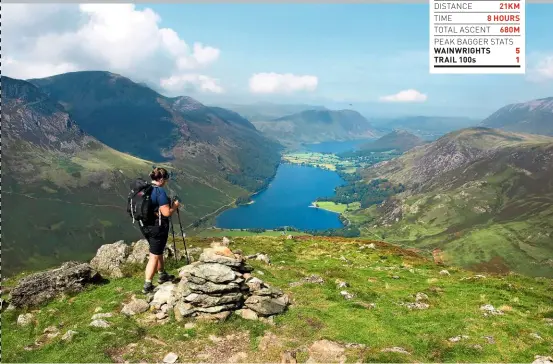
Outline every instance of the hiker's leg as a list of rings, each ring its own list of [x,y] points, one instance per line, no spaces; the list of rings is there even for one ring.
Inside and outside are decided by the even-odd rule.
[[[157,269],[158,272],[163,272],[164,270],[164,257],[162,254],[158,260]]]
[[[157,268],[159,264],[160,257],[163,258],[163,256],[157,255],[150,253],[149,258],[148,264],[147,264],[145,272],[145,281],[147,282],[151,282],[156,272]]]

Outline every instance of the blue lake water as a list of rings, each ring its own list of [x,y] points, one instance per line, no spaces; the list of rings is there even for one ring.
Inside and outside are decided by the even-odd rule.
[[[323,142],[315,144],[309,144],[303,145],[307,151],[321,153],[332,153],[337,154],[354,150],[363,144],[376,140],[374,139],[361,139],[363,140],[339,141],[331,141]]]
[[[291,226],[303,230],[322,230],[330,228],[339,228],[343,226],[336,213],[309,207],[316,198],[333,195],[336,187],[345,184],[345,181],[334,172],[311,167],[283,164],[278,169],[275,177],[267,189],[253,197],[254,203],[225,211],[216,218],[216,227],[229,229],[250,228],[260,228],[271,229],[286,226]]]

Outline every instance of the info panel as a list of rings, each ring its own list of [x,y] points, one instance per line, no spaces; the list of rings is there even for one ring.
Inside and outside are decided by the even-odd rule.
[[[500,1],[496,0],[430,0],[430,39],[429,54],[430,73],[451,74],[480,74],[484,73],[505,74],[525,74],[525,0]]]

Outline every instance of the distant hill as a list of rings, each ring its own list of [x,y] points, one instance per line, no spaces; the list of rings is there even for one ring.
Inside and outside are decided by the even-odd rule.
[[[409,132],[402,130],[396,130],[383,136],[375,141],[364,144],[357,149],[362,152],[381,152],[393,150],[404,152],[409,150],[417,146],[424,144],[424,140],[417,136]]]
[[[304,143],[311,143],[325,141],[331,141],[360,139],[374,137],[375,133],[370,123],[362,115],[355,111],[351,110],[308,110],[263,122],[254,122],[254,125],[267,136],[276,139],[285,144]]]
[[[509,131],[553,136],[553,97],[534,100],[528,102],[508,105],[498,110],[483,121],[481,125],[486,127],[497,128]]]
[[[408,116],[406,117],[393,118],[387,119],[388,118],[369,119],[375,128],[383,131],[404,130],[416,135],[426,140],[434,140],[450,132],[477,125],[479,120],[463,117],[447,117],[425,116]]]
[[[166,98],[125,78],[105,72],[85,72],[57,76],[31,83],[2,76],[3,178],[3,204],[13,212],[4,217],[3,252],[7,258],[3,266],[5,272],[11,273],[30,268],[43,268],[63,260],[88,258],[103,242],[120,237],[135,238],[141,236],[126,216],[125,205],[130,180],[139,176],[146,177],[153,165],[163,165],[174,173],[169,189],[172,195],[177,194],[186,204],[181,214],[184,224],[188,225],[245,195],[261,189],[272,177],[280,160],[280,146],[261,135],[248,121],[232,111],[207,107],[190,98]]]
[[[364,221],[371,233],[393,242],[418,247],[442,249],[449,262],[468,267],[484,268],[499,264],[509,269],[533,275],[553,276],[553,247],[551,243],[553,235],[553,138],[528,134],[516,134],[488,128],[470,128],[448,134],[434,142],[414,149],[398,158],[378,164],[361,172],[365,179],[386,178],[394,183],[402,183],[408,190],[380,205],[356,212],[355,220]]]
[[[259,102],[257,103],[243,105],[231,104],[221,106],[225,108],[236,112],[253,122],[260,121],[267,121],[308,110],[328,110],[323,106],[300,104],[282,104],[266,102]]]

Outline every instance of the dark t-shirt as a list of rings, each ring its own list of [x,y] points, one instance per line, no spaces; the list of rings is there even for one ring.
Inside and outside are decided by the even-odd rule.
[[[159,211],[159,207],[162,206],[170,204],[170,200],[165,190],[161,187],[154,186],[154,188],[151,195],[151,200],[156,212],[162,216],[162,220],[168,220],[169,218],[162,215]]]

